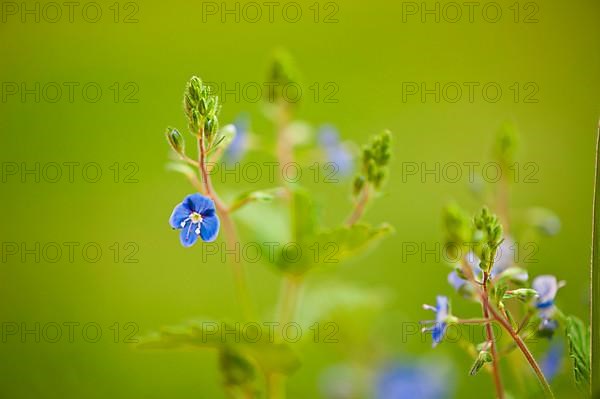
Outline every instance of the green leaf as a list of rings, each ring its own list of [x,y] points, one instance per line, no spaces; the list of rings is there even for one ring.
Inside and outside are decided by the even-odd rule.
[[[242,223],[253,235],[253,240],[261,243],[288,242],[292,239],[290,235],[289,220],[287,216],[289,213],[289,209],[283,207],[276,202],[270,203],[256,202],[254,206],[250,207],[243,207],[235,212],[234,217]]]
[[[293,239],[297,242],[301,242],[309,237],[314,235],[317,229],[317,219],[315,205],[309,194],[305,189],[299,188],[294,188],[292,192],[291,208],[292,234]]]
[[[297,354],[288,343],[266,343],[249,343],[241,346],[240,350],[255,360],[266,374],[275,373],[290,375],[294,373],[300,366],[301,362]]]
[[[274,198],[283,196],[283,188],[275,188],[264,190],[252,191],[244,193],[238,196],[232,203],[230,207],[231,212],[235,211],[249,203],[254,202],[271,202]]]
[[[236,370],[231,370],[235,375],[230,376],[235,380],[234,376],[240,376],[240,372],[246,369],[247,365],[238,356],[246,356],[261,367],[263,371],[271,373],[290,374],[297,370],[301,363],[299,357],[289,344],[276,342],[275,337],[270,331],[268,326],[263,326],[258,323],[252,324],[260,327],[261,334],[251,333],[245,333],[244,325],[239,323],[208,321],[195,321],[183,326],[173,326],[164,328],[161,332],[142,339],[142,342],[138,345],[138,349],[162,349],[166,350],[187,349],[216,349],[220,351],[221,355],[232,361]]]
[[[572,358],[575,382],[580,389],[588,391],[590,387],[590,362],[589,331],[581,320],[573,316],[567,318],[566,334],[569,344],[569,349],[571,360]]]
[[[194,169],[189,165],[185,163],[176,161],[172,162],[169,162],[166,166],[167,170],[172,171],[174,171],[182,174],[188,178],[188,179],[192,179],[196,177],[196,173]]]
[[[340,317],[343,314],[347,314],[356,319],[357,312],[364,310],[376,312],[380,310],[387,304],[391,297],[391,293],[381,289],[362,287],[357,285],[336,281],[323,281],[315,285],[308,286],[303,294],[302,305],[298,311],[297,322],[301,325],[303,329],[309,329],[311,325],[317,322],[324,321],[329,322]]]
[[[296,242],[294,246],[290,251],[293,255],[287,254],[285,245],[276,260],[276,265],[285,272],[300,274],[317,267],[337,265],[351,258],[355,259],[372,247],[393,231],[392,227],[387,224],[375,227],[363,224],[357,224],[350,226],[342,226],[329,231],[324,231],[304,240]]]

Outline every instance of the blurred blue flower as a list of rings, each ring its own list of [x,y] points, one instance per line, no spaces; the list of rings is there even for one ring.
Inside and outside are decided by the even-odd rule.
[[[204,242],[210,242],[215,240],[218,234],[220,223],[216,213],[214,202],[209,198],[200,194],[196,193],[185,197],[183,201],[175,207],[169,221],[171,226],[175,229],[181,229],[180,236],[180,241],[184,247],[191,247],[197,240],[199,235]]]
[[[449,274],[447,279],[450,285],[458,292],[462,291],[466,294],[465,290],[468,290],[470,286],[467,281],[460,276],[457,271],[453,271],[449,273]],[[479,267],[479,260],[475,254],[471,251],[467,253],[465,260],[468,265],[469,265],[473,273],[476,278],[481,274],[481,270]],[[461,267],[461,265],[458,266]]]
[[[234,123],[236,133],[232,141],[226,149],[223,155],[224,162],[228,164],[233,164],[240,161],[244,156],[248,147],[250,118],[247,114],[241,114],[236,119]]]
[[[532,283],[532,287],[538,294],[535,305],[538,310],[539,310],[540,316],[549,318],[552,314],[554,310],[554,302],[558,289],[564,285],[564,282],[558,282],[555,276],[549,275],[542,275],[535,278]]]
[[[336,128],[331,125],[324,125],[319,128],[318,135],[318,140],[326,155],[327,161],[336,165],[341,176],[347,176],[351,174],[353,169],[354,163],[352,154],[345,145],[339,141],[339,134]]]
[[[535,301],[535,306],[542,321],[539,329],[551,336],[551,333],[557,328],[558,324],[555,320],[552,319],[555,311],[555,307],[554,302],[558,289],[564,286],[564,282],[558,282],[555,276],[549,275],[542,275],[535,278],[532,283],[532,288],[539,294]]]
[[[376,386],[375,399],[439,399],[446,398],[450,396],[448,381],[441,374],[433,365],[428,366],[424,365],[406,364],[395,364],[386,368],[379,376],[376,382]]]
[[[448,319],[451,317],[450,312],[450,307],[448,298],[445,296],[437,296],[436,301],[436,307],[424,304],[423,307],[425,309],[434,311],[436,314],[435,320],[432,322],[434,326],[423,328],[423,332],[430,331],[432,335],[433,344],[432,346],[434,347],[441,342],[443,338],[446,331]]]
[[[494,265],[491,272],[490,277],[495,278],[506,272],[516,272],[511,275],[511,280],[519,282],[526,282],[529,277],[527,271],[522,269],[518,269],[514,267],[515,251],[515,242],[508,236],[501,244],[496,254]],[[482,280],[482,271],[480,267],[480,260],[475,253],[471,251],[467,253],[465,261],[470,266],[476,279]],[[456,271],[452,271],[448,276],[448,281],[452,287],[457,291],[465,290],[467,282],[459,276]]]
[[[453,271],[449,273],[447,278],[448,282],[457,292],[462,290],[464,288],[468,287],[468,283],[465,279],[461,278],[457,272]]]
[[[547,380],[552,380],[555,375],[560,371],[563,352],[563,346],[561,342],[555,340],[544,357],[541,359],[540,364],[543,373]]]

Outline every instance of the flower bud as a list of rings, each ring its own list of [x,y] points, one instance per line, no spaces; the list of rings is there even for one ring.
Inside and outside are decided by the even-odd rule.
[[[480,351],[476,359],[469,372],[470,375],[473,376],[477,374],[480,370],[486,363],[490,363],[492,361],[492,357],[489,351]]]
[[[358,176],[354,179],[353,186],[353,193],[355,196],[359,194],[363,188],[365,184],[365,180],[363,176]]]
[[[185,144],[184,140],[182,136],[178,131],[178,130],[173,128],[169,128],[166,132],[167,139],[169,143],[173,150],[179,154],[181,154],[184,152]]]

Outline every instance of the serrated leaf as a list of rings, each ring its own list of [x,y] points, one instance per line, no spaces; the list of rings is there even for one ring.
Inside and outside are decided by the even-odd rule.
[[[266,374],[275,373],[290,375],[294,373],[300,366],[301,362],[297,354],[288,343],[248,343],[241,346],[241,351],[254,359],[259,364],[261,368]]]
[[[569,352],[572,360],[575,382],[580,389],[588,391],[590,387],[590,358],[589,335],[589,331],[581,320],[573,316],[567,317],[566,333],[565,331],[569,344]]]
[[[302,256],[289,256],[284,253],[285,246],[280,255],[276,260],[276,265],[285,272],[300,274],[317,267],[337,265],[351,258],[355,258],[372,247],[382,239],[393,231],[390,225],[384,224],[378,227],[374,227],[363,224],[357,224],[350,226],[344,226],[320,233],[294,244],[300,249],[294,248],[295,252]]]

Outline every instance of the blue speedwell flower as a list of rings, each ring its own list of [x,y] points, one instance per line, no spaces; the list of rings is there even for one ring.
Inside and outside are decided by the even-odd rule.
[[[448,324],[448,321],[452,319],[450,312],[450,306],[448,298],[445,296],[437,296],[436,301],[436,305],[435,307],[428,305],[423,305],[424,309],[435,311],[436,315],[435,320],[428,322],[433,324],[431,327],[423,328],[422,332],[430,331],[432,335],[433,347],[434,347],[442,341]]]
[[[560,372],[563,353],[563,346],[561,342],[555,340],[553,344],[550,347],[545,356],[541,359],[540,363],[540,367],[547,380],[551,380]]]
[[[555,310],[554,302],[558,289],[565,285],[565,281],[557,281],[556,277],[551,275],[542,275],[535,278],[532,283],[532,288],[539,294],[535,302],[535,306],[538,310],[539,315],[542,320],[540,327],[541,330],[546,330],[551,333],[557,327],[557,323],[552,318],[554,314]]]
[[[497,251],[493,268],[491,272],[491,278],[493,279],[502,275],[509,277],[513,281],[520,283],[525,283],[528,279],[528,275],[527,271],[517,267],[514,264],[515,254],[515,244],[509,236],[502,243]],[[470,267],[476,279],[481,281],[483,272],[480,267],[480,260],[474,252],[470,251],[465,258],[466,262]],[[460,277],[456,271],[452,271],[448,276],[448,281],[454,288],[458,292],[469,287],[466,281]]]
[[[375,399],[438,399],[447,398],[450,394],[451,389],[449,383],[443,374],[434,364],[418,364],[399,363],[390,365],[384,369],[377,379],[375,389]]]
[[[351,152],[344,143],[340,142],[339,134],[336,128],[330,125],[324,125],[319,128],[318,135],[318,140],[320,145],[324,151],[328,162],[335,164],[341,176],[347,176],[352,173],[354,165],[353,157]]]
[[[175,207],[170,218],[170,224],[175,229],[181,229],[180,236],[181,243],[185,247],[190,247],[196,242],[199,236],[203,241],[208,242],[214,241],[218,234],[220,223],[216,213],[214,202],[209,198],[197,193],[186,196],[182,202]]]
[[[248,148],[249,136],[249,117],[245,114],[240,114],[234,123],[236,133],[232,141],[225,151],[224,156],[224,161],[228,164],[234,164],[242,160]]]

